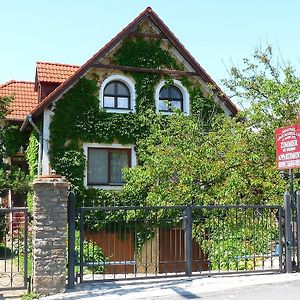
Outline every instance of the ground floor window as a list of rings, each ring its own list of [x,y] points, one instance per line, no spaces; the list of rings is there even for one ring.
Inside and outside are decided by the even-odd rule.
[[[134,151],[133,146],[127,147],[119,144],[115,145],[102,146],[97,144],[87,144],[84,148],[86,155],[87,159],[86,180],[86,186],[93,186],[105,187],[114,186],[122,186],[125,182],[124,178],[122,174],[122,170],[126,167],[131,167],[135,165],[135,155]]]
[[[125,167],[130,167],[131,165],[130,161],[131,153],[131,149],[114,149],[92,148],[88,148],[88,176],[87,180],[88,185],[105,185],[109,184],[114,185],[121,185],[124,183],[124,179],[122,175],[122,169]]]

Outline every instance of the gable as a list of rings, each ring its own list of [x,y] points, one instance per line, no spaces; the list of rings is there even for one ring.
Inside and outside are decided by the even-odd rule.
[[[153,11],[149,6],[145,11],[144,11],[136,18],[115,37],[101,49],[89,60],[64,82],[44,99],[31,113],[33,118],[37,118],[48,106],[58,99],[82,77],[89,73],[94,67],[101,68],[112,69],[116,67],[107,65],[107,58],[115,51],[125,38],[132,37],[139,37],[155,39],[156,38],[162,38],[168,50],[171,47],[173,54],[179,61],[183,62],[185,75],[189,75],[187,72],[195,73],[195,77],[199,77],[200,81],[213,87],[215,93],[220,101],[222,106],[228,110],[229,114],[236,114],[238,110],[236,107],[211,78],[184,47],[165,24],[163,22]],[[100,63],[105,64],[101,66],[96,65]],[[146,72],[146,70],[138,70],[141,72]],[[164,70],[168,72],[173,70]],[[154,72],[158,70],[151,70]]]
[[[35,89],[38,93],[38,104],[45,98],[72,75],[80,68],[79,66],[57,63],[41,62],[37,62],[36,70],[35,83]]]

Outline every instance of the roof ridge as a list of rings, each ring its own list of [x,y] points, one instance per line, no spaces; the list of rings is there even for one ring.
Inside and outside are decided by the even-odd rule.
[[[2,88],[10,84],[17,83],[33,84],[35,83],[33,81],[17,80],[10,80],[2,84],[0,84],[0,88]]]
[[[37,61],[36,64],[41,64],[56,65],[67,66],[80,68],[80,65],[76,65],[63,63],[49,62],[47,62]]]

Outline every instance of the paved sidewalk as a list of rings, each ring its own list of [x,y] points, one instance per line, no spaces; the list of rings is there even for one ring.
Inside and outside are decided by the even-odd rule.
[[[258,275],[218,276],[207,278],[175,278],[173,279],[167,278],[126,281],[106,282],[88,283],[77,285],[74,290],[68,290],[63,294],[61,294],[40,298],[44,300],[55,300],[64,299],[68,300],[83,299],[101,300],[116,299],[191,299],[197,299],[202,298],[200,294],[204,294],[218,292],[244,287],[261,285],[265,285],[295,281],[300,281],[300,273],[295,274],[268,274]]]

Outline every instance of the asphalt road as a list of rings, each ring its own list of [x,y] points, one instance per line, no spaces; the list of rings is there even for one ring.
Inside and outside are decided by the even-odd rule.
[[[182,292],[181,296],[178,290],[178,296],[166,297],[157,297],[152,299],[176,300],[183,299],[191,299],[214,300],[274,300],[300,300],[300,280],[296,280],[298,281],[293,281],[280,283],[266,284],[244,287],[215,292],[199,294],[188,293]]]
[[[188,299],[215,300],[224,300],[228,299],[233,300],[286,300],[300,299],[300,273],[288,274],[278,274],[247,275],[199,278],[163,278],[129,281],[103,282],[99,282],[80,284],[76,285],[74,289],[68,290],[64,293],[41,298],[45,300],[79,300],[77,299],[85,300],[89,299],[94,300],[131,300],[135,299],[154,300],[184,300]]]

